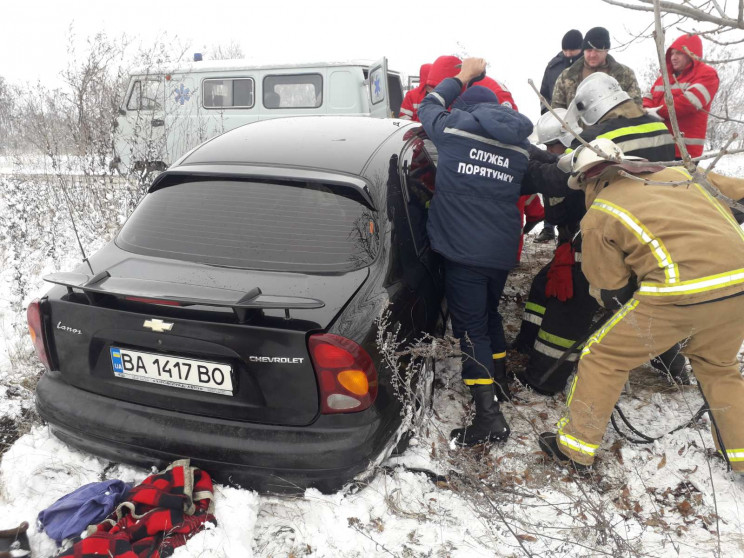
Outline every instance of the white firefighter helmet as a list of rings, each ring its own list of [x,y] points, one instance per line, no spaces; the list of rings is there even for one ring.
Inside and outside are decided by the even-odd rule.
[[[593,125],[611,110],[623,102],[630,100],[630,96],[621,87],[616,78],[601,72],[597,72],[590,75],[579,84],[576,94],[569,107],[569,118],[577,118],[586,125]]]
[[[605,138],[597,138],[589,143],[590,146],[595,148],[601,153],[598,153],[591,149],[583,145],[571,153],[566,155],[561,159],[559,167],[565,170],[569,170],[571,174],[568,180],[568,186],[573,189],[580,189],[581,183],[590,170],[600,164],[605,163],[611,163],[622,164],[623,161],[632,160],[639,160],[643,158],[632,156],[625,156],[621,148],[612,141]]]
[[[573,138],[572,134],[565,129],[557,118],[551,112],[547,112],[540,117],[535,126],[536,138],[537,143],[548,144],[556,142],[560,142],[566,147],[570,147]],[[565,121],[567,120],[567,109],[561,108],[553,109],[559,117]],[[573,128],[576,133],[580,134],[582,130],[578,128],[575,122],[567,121],[567,124]]]

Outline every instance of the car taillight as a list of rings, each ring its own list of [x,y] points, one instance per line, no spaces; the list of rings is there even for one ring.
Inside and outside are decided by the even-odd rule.
[[[356,343],[343,337],[331,334],[313,334],[308,339],[309,350],[320,386],[321,410],[323,414],[352,412],[361,411],[370,407],[376,398],[378,389],[378,379],[377,372],[368,353]]]
[[[38,358],[47,369],[51,369],[49,357],[46,351],[42,321],[40,301],[37,299],[30,303],[27,309],[27,319],[30,335]]]

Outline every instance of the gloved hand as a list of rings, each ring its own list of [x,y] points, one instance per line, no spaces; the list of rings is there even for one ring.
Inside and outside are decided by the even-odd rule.
[[[565,242],[556,249],[553,261],[548,271],[547,276],[546,288],[545,292],[548,297],[554,296],[563,302],[572,298],[573,293],[572,267],[575,262],[575,257],[573,248],[570,242]]]
[[[656,106],[658,107],[645,108],[646,113],[653,118],[660,121],[663,121],[663,118],[658,114],[662,107],[662,105]]]

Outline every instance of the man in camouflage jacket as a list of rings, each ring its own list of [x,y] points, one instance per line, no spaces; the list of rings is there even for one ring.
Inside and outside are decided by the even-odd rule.
[[[554,108],[567,108],[575,96],[578,85],[588,76],[596,72],[603,72],[615,78],[623,89],[638,105],[642,107],[642,95],[633,70],[617,61],[607,53],[610,47],[610,40],[609,33],[605,28],[596,27],[589,30],[584,38],[583,44],[584,56],[562,72],[555,83],[551,105]]]

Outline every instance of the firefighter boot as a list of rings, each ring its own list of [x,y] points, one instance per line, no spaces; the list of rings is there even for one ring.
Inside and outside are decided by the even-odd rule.
[[[560,465],[574,470],[579,473],[585,473],[590,470],[590,466],[578,463],[574,461],[564,454],[560,449],[557,442],[557,435],[552,432],[544,432],[539,435],[539,445],[540,449],[551,457],[554,461]]]
[[[651,365],[666,376],[668,372],[674,382],[679,385],[690,385],[690,378],[685,366],[686,362],[685,358],[680,351],[680,345],[676,344],[668,350],[651,360]]]
[[[556,237],[555,230],[554,226],[544,226],[540,233],[535,237],[533,241],[537,243],[546,243],[552,241],[554,241]]]
[[[494,369],[494,387],[496,396],[499,402],[504,402],[511,401],[511,394],[508,383],[506,371],[506,358],[493,359]]]
[[[469,447],[482,443],[503,441],[507,439],[510,433],[510,429],[495,397],[494,384],[469,386],[475,405],[475,417],[469,426],[452,430],[449,438],[454,438],[455,445]]]

